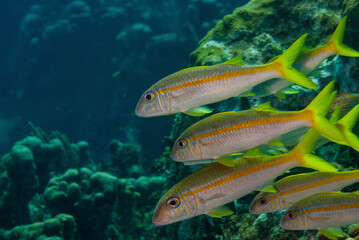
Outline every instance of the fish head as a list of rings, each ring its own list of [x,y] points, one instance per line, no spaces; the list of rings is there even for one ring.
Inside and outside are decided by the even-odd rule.
[[[281,207],[280,198],[275,196],[276,195],[275,193],[265,192],[260,192],[253,200],[250,207],[249,212],[253,214],[257,214],[268,213],[277,211],[281,210]]]
[[[182,193],[178,194],[178,191],[174,191],[171,189],[165,194],[161,198],[158,203],[154,212],[153,219],[152,223],[157,226],[166,225],[194,217],[197,213],[197,209],[196,202],[194,199],[194,195],[192,195],[190,191],[182,191]],[[178,184],[173,187],[177,188]]]
[[[172,151],[172,159],[175,161],[183,162],[195,160],[201,160],[202,158],[202,154],[201,147],[199,142],[196,138],[194,134],[187,134],[186,131],[175,141]]]
[[[149,117],[166,115],[171,113],[170,108],[170,100],[169,95],[167,92],[159,90],[155,85],[154,85],[143,94],[140,99],[137,105],[135,112],[137,116],[142,117]]]
[[[295,204],[294,206],[287,210],[282,217],[280,224],[281,228],[288,230],[302,230],[309,229],[310,224],[309,221],[310,221],[308,215],[303,209],[303,208],[298,207],[298,209]]]

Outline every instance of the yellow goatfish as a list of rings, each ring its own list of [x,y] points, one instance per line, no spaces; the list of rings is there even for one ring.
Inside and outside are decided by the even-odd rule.
[[[329,238],[335,240],[341,237],[345,237],[340,227],[341,226],[353,224],[359,222],[359,191],[351,193],[333,192],[326,192],[313,195],[300,201],[287,210],[281,220],[280,225],[283,229],[292,230],[298,230],[317,229]]]
[[[287,209],[296,203],[305,198],[318,193],[330,191],[338,191],[345,187],[354,183],[359,182],[359,170],[354,171],[332,172],[315,172],[292,175],[284,178],[274,183],[269,189],[276,189],[276,192],[266,192],[265,188],[253,199],[250,209],[250,213],[255,214],[267,213]]]
[[[340,129],[331,123],[325,117],[337,92],[333,92],[334,82],[330,82],[305,109],[300,111],[279,111],[265,104],[250,110],[234,112],[227,112],[216,114],[201,120],[186,129],[175,142],[172,152],[172,156],[173,160],[182,162],[187,165],[209,162],[207,159],[214,159],[225,164],[231,164],[232,153],[240,152],[269,143],[282,135],[303,127],[311,127],[330,140],[338,143],[352,146],[359,152],[359,141],[355,134],[345,134],[352,138],[349,145],[343,133],[347,129]],[[351,118],[346,118],[347,123],[354,120]]]
[[[237,96],[258,84],[274,78],[282,78],[302,86],[313,89],[317,87],[307,76],[291,66],[293,64],[304,44],[307,34],[305,34],[290,46],[287,51],[271,63],[259,65],[244,65],[235,58],[224,63],[211,66],[206,66],[187,68],[172,74],[162,79],[147,90],[140,99],[136,108],[136,115],[142,117],[148,117],[166,115],[181,112],[196,116],[200,116],[211,111],[207,108],[201,106],[220,101]]]
[[[315,70],[321,63],[323,61],[329,57],[337,54],[342,56],[353,57],[359,57],[359,52],[342,43],[345,31],[346,21],[347,17],[345,16],[341,21],[330,39],[327,44],[318,47],[313,49],[307,49],[301,52],[295,62],[293,66],[305,74],[309,74]],[[280,98],[285,98],[285,94],[293,94],[298,92],[298,91],[290,87],[293,83],[285,80],[277,78],[278,79],[272,79],[261,84],[255,86],[247,92],[242,94],[241,96],[247,96],[251,98],[257,98],[267,96],[273,94]]]
[[[287,153],[275,156],[264,155],[255,149],[247,152],[245,156],[237,160],[234,167],[230,167],[217,163],[210,164],[196,171],[178,183],[163,195],[159,201],[155,210],[152,222],[156,225],[164,225],[180,221],[200,215],[205,214],[214,217],[218,217],[232,214],[234,212],[223,205],[242,197],[253,191],[257,190],[264,186],[286,171],[292,168],[301,166],[316,169],[322,171],[334,172],[338,170],[335,167],[318,156],[310,154],[317,139],[319,134],[315,131],[311,129],[297,146],[291,151]]]

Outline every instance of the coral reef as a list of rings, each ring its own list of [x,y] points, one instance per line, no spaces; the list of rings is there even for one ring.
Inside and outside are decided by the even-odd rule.
[[[137,202],[137,198],[146,201],[153,202],[152,193],[161,188],[166,181],[164,177],[148,177],[142,176],[138,178],[118,178],[106,172],[93,172],[86,168],[80,168],[78,169],[69,169],[63,175],[52,178],[44,192],[44,199],[46,203],[51,209],[52,215],[64,212],[72,215],[76,219],[78,232],[82,239],[101,239],[109,236],[109,228],[116,230],[117,234],[126,233],[134,230],[126,228],[127,224],[131,223],[137,228],[141,229],[145,226],[150,225],[151,219],[151,215],[144,216],[148,211],[149,205],[142,206],[141,201]]]
[[[76,223],[74,218],[67,214],[59,214],[53,218],[46,220],[42,222],[38,222],[28,225],[18,226],[10,230],[0,230],[0,240],[25,239],[30,239],[47,240],[51,239],[62,240],[75,240],[76,227]]]
[[[302,34],[309,32],[307,43],[309,47],[325,42],[334,30],[340,19],[340,15],[341,7],[340,2],[334,0],[328,1],[301,1],[296,4],[287,1],[273,0],[252,0],[247,5],[238,8],[234,10],[233,14],[225,16],[222,20],[218,21],[215,27],[200,41],[199,46],[191,55],[191,65],[208,65],[215,64],[236,56],[242,56],[244,60],[253,63],[262,63],[267,61],[274,56],[279,54]],[[284,20],[283,16],[289,16],[291,17]]]

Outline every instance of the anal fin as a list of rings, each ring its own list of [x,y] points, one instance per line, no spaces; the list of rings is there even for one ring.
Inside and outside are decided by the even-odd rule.
[[[340,227],[334,227],[332,228],[320,229],[319,231],[324,235],[330,239],[335,240],[336,240],[340,237],[344,237],[344,233]]]

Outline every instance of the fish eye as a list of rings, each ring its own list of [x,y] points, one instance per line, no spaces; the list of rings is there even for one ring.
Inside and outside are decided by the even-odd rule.
[[[262,197],[258,200],[259,204],[264,205],[268,202],[267,201],[264,197]]]
[[[289,219],[294,219],[296,217],[294,213],[290,211],[291,212],[289,212],[286,214]]]
[[[170,197],[167,201],[167,205],[170,207],[174,208],[178,207],[180,203],[180,199],[177,197]]]
[[[184,148],[186,146],[187,142],[185,139],[179,139],[177,143],[177,144],[180,148]]]
[[[150,92],[147,92],[144,96],[145,100],[149,102],[153,101],[155,98],[155,97],[154,93]]]

